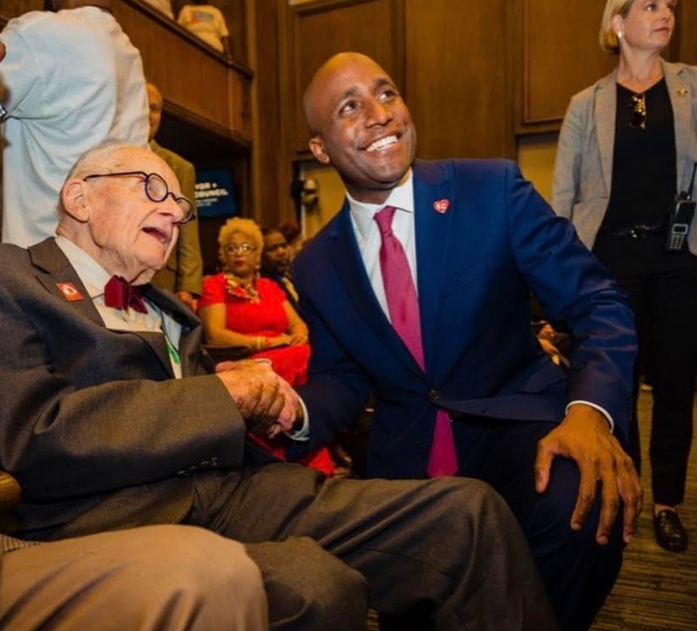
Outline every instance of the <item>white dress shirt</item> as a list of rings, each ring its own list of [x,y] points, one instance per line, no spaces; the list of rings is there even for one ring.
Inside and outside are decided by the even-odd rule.
[[[104,288],[112,275],[105,271],[97,261],[65,237],[57,236],[56,243],[66,256],[80,278],[104,323],[105,327],[111,330],[162,333],[168,346],[176,352],[175,356],[178,360],[181,334],[181,325],[168,314],[146,300],[144,300],[148,313],[141,313],[131,309],[127,311],[106,306],[104,299]],[[175,360],[170,350],[170,362],[176,379],[182,377],[181,363]]]
[[[397,209],[393,217],[392,228],[393,233],[403,246],[418,295],[418,284],[415,237],[415,204],[413,190],[413,174],[411,168],[399,184],[392,190],[383,204],[370,204],[357,201],[347,192],[351,220],[361,257],[375,295],[383,311],[391,323],[379,259],[381,240],[380,230],[374,218],[375,214],[386,206],[392,206]],[[582,400],[574,400],[567,405],[566,412],[573,405],[581,403],[600,411],[608,420],[611,430],[614,430],[614,421],[606,410],[594,403]]]
[[[380,265],[379,254],[381,246],[381,237],[379,228],[374,218],[375,214],[386,206],[392,206],[396,208],[392,223],[392,231],[403,246],[418,295],[418,283],[416,259],[414,211],[413,180],[411,168],[400,183],[393,189],[385,202],[381,204],[370,204],[357,201],[347,193],[352,224],[362,259],[372,287],[378,301],[388,320],[390,318]]]

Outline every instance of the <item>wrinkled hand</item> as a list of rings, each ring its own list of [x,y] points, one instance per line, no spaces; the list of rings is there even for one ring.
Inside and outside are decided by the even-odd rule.
[[[538,493],[544,492],[548,485],[552,461],[558,455],[573,459],[578,465],[580,472],[579,492],[570,523],[573,530],[580,530],[595,500],[597,484],[600,480],[602,497],[598,528],[596,532],[596,541],[603,546],[607,543],[620,505],[620,499],[624,503],[623,538],[626,543],[630,542],[635,532],[639,515],[643,507],[643,489],[631,459],[624,451],[615,437],[611,434],[608,421],[598,410],[583,404],[574,404],[569,409],[565,420],[539,442],[535,466],[536,489]]]
[[[216,367],[216,374],[221,380],[238,407],[247,427],[250,432],[272,438],[282,431],[289,431],[295,420],[295,412],[298,405],[298,397],[290,385],[273,371],[269,363],[249,360],[234,362],[221,362]]]

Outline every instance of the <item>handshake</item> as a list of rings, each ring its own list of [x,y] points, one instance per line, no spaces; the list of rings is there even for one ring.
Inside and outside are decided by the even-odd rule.
[[[216,376],[220,379],[237,406],[246,424],[248,430],[256,435],[273,438],[282,432],[290,431],[298,418],[302,418],[302,408],[297,394],[285,380],[275,373],[268,362],[251,360],[221,362],[216,367]]]

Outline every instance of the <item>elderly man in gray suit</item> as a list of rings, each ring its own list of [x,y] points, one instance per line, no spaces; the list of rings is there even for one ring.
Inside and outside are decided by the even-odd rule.
[[[248,432],[302,438],[303,428],[293,427],[300,403],[289,386],[262,363],[248,362],[213,365],[200,348],[201,322],[174,296],[148,284],[155,272],[164,265],[190,209],[171,170],[155,153],[134,147],[112,146],[89,151],[73,169],[61,191],[62,214],[57,235],[26,250],[10,245],[0,246],[0,465],[18,479],[26,493],[19,509],[18,536],[51,540],[158,523],[181,523],[201,526],[242,543],[263,574],[271,629],[364,629],[368,601],[380,612],[396,616],[417,610],[419,629],[553,629],[557,627],[519,527],[504,502],[490,488],[474,480],[448,478],[426,481],[362,481],[324,478],[320,473],[294,464],[275,462],[245,439]]]

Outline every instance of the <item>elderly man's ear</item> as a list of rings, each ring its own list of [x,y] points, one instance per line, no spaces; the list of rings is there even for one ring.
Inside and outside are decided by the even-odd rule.
[[[314,135],[309,141],[309,147],[311,151],[314,156],[320,163],[324,164],[328,164],[331,162],[330,158],[325,149],[325,147],[322,138],[318,135]]]
[[[87,222],[90,214],[90,210],[87,198],[87,192],[85,182],[79,179],[70,179],[64,186],[61,192],[61,200],[65,213],[77,221],[83,223]]]

